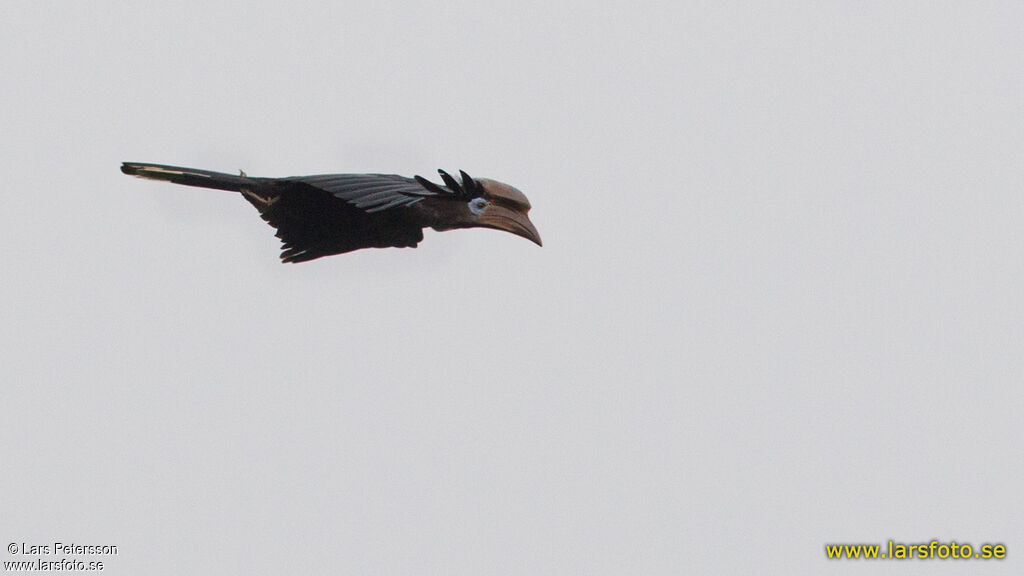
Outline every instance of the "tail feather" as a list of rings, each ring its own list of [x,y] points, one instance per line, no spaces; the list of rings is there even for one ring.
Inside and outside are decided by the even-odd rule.
[[[122,162],[121,171],[125,174],[148,179],[167,181],[184,185],[232,191],[240,191],[244,188],[253,188],[257,183],[256,179],[241,175],[235,175],[198,169],[154,164],[127,162]]]

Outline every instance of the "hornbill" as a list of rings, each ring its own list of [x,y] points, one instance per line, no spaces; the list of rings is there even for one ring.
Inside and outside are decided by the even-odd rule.
[[[339,174],[276,178],[250,177],[243,172],[238,175],[156,164],[124,162],[120,170],[128,175],[192,186],[239,192],[258,210],[262,218],[276,229],[282,244],[281,261],[295,263],[371,247],[415,247],[423,238],[422,228],[428,227],[441,231],[460,228],[483,227],[507,231],[542,245],[540,236],[527,214],[531,206],[525,195],[514,187],[489,179],[475,179],[460,170],[461,182],[442,170],[438,171],[445,185],[438,185],[418,175],[413,178],[381,174]]]

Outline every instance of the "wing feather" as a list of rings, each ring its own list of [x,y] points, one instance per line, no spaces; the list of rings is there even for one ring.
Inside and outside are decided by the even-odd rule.
[[[284,178],[285,181],[302,183],[322,190],[358,208],[371,213],[402,206],[408,206],[416,203],[428,196],[435,196],[436,192],[427,189],[414,179],[397,175],[375,174],[334,174]]]

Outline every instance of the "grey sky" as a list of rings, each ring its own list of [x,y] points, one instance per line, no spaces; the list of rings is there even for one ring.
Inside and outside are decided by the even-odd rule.
[[[387,3],[7,3],[0,10],[0,157],[5,168],[0,233],[3,242],[0,536],[6,543],[116,544],[121,553],[104,559],[110,574],[319,573],[343,574],[818,574],[830,570],[896,574],[1019,573],[1024,543],[1021,446],[1024,403],[1024,202],[1024,3],[996,2]],[[493,230],[429,233],[417,250],[367,250],[299,265],[280,265],[274,233],[238,195],[136,180],[118,173],[123,159],[270,176],[339,172],[432,173],[437,167],[510,182],[528,194],[545,247]],[[824,543],[882,541],[1006,543],[1010,558],[1001,562],[828,562]]]

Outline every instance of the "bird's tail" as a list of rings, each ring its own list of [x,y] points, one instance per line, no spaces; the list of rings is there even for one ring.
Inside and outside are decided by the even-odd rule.
[[[244,188],[250,188],[258,184],[256,179],[247,177],[244,173],[236,175],[197,169],[145,163],[123,162],[120,170],[126,174],[148,179],[168,181],[178,184],[231,191],[240,191]]]

